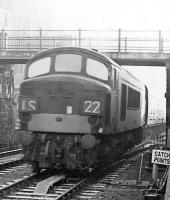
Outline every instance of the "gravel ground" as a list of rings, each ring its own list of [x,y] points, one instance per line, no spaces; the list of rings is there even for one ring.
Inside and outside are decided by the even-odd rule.
[[[128,190],[124,187],[115,186],[109,184],[104,188],[99,197],[93,199],[108,200],[143,200],[143,191],[139,189],[135,188],[128,189]],[[130,160],[131,165],[128,168],[128,169],[120,173],[120,175],[114,179],[114,181],[123,180],[138,180],[139,174],[140,165],[141,155],[136,158],[137,159]],[[23,177],[23,176],[31,174],[32,172],[31,166],[26,166],[22,168],[15,168],[15,170],[9,172],[4,174],[5,175],[0,175],[0,185],[4,184],[13,180],[16,179]],[[148,171],[143,168],[147,165],[148,165],[148,155],[144,155],[143,165],[141,176],[141,181],[151,181],[152,175],[152,170]],[[160,174],[160,176],[162,176],[162,172],[158,174]],[[129,161],[126,162],[129,163]]]
[[[143,200],[143,196],[141,191],[139,190],[134,191],[132,190],[133,191],[123,190],[118,190],[114,189],[110,186],[111,187],[106,188],[105,192],[102,194],[100,199],[103,200]]]
[[[126,189],[125,187],[120,187],[112,185],[107,185],[100,195],[100,198],[98,197],[94,199],[107,200],[143,200],[144,198],[142,189],[133,188],[129,189],[130,188]],[[138,181],[139,179],[140,164],[141,158],[141,154],[135,161],[135,159],[129,162],[132,164],[128,167],[128,169],[120,173],[120,175],[114,179],[114,181],[127,180],[134,180]],[[140,181],[146,181],[150,182],[152,179],[152,170],[146,170],[145,167],[148,166],[148,155],[144,155],[143,163],[142,167],[142,171]],[[163,174],[163,172],[159,172],[159,178],[161,178]]]
[[[12,170],[8,172],[7,172],[4,174],[0,174],[0,185],[5,184],[8,182],[10,182],[15,179],[15,180],[27,175],[31,174],[32,172],[31,166],[24,165],[26,166],[22,168],[9,168],[11,169],[15,169],[13,170]]]

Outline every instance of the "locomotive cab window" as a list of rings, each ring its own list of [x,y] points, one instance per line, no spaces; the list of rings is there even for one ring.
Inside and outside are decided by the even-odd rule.
[[[30,78],[41,75],[48,73],[50,69],[51,59],[50,57],[45,57],[47,58],[43,58],[36,61],[31,64],[28,69],[28,77]]]
[[[81,55],[73,54],[58,54],[60,55],[56,55],[55,66],[55,71],[58,72],[75,72],[77,73],[81,71],[82,60],[82,56]]]
[[[109,74],[108,69],[104,63],[103,65],[103,63],[93,59],[88,58],[87,60],[86,71],[88,75],[98,78],[102,80],[103,80],[107,81],[108,79]]]
[[[135,90],[130,87],[128,87],[128,108],[133,109],[139,109],[140,107],[140,92],[139,92]]]

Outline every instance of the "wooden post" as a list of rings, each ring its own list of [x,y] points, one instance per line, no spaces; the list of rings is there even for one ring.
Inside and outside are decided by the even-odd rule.
[[[153,180],[156,186],[157,186],[158,172],[158,165],[154,163],[153,166],[152,176],[152,180]]]
[[[143,152],[141,158],[140,169],[138,179],[139,184],[141,181],[142,168],[143,162]]]

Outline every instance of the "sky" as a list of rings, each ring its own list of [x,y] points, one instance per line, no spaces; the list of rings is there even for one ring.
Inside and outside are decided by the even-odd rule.
[[[169,0],[0,0],[0,6],[10,10],[15,10],[18,14],[22,14],[25,20],[37,23],[36,27],[47,28],[56,28],[60,29],[64,28],[69,29],[67,28],[100,29],[133,29],[160,30],[158,29],[166,30],[170,30],[169,10],[170,4]]]
[[[17,24],[19,24],[23,27],[29,29],[68,29],[108,29],[106,30],[114,29],[135,30],[156,31],[161,30],[170,31],[170,22],[169,18],[170,8],[170,0],[0,0],[0,7],[7,9],[16,13],[17,19]],[[143,67],[127,67],[130,71],[145,83],[154,91],[160,93],[163,98],[165,91],[166,77],[165,68]]]
[[[124,68],[125,68],[129,71],[145,84],[146,84],[148,88],[151,92],[150,93],[155,96],[157,96],[158,93],[161,98],[161,99],[165,97],[166,87],[166,68],[164,67],[140,66],[124,66]]]

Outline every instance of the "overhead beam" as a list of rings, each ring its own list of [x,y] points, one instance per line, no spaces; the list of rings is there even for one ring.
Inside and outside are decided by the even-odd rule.
[[[17,51],[13,50],[15,51],[0,51],[0,64],[26,64],[30,58],[31,59],[36,53],[37,52],[27,51]]]
[[[27,62],[30,58],[23,58],[25,57],[19,58],[11,58],[13,57],[4,58],[0,57],[0,64],[26,64]]]
[[[164,54],[154,53],[135,53],[137,52],[130,53],[124,52],[119,54],[115,52],[103,52],[103,53],[116,62],[121,65],[138,66],[166,66],[166,60],[170,58],[170,54],[162,53]],[[0,55],[0,64],[26,64],[29,59],[34,55],[35,55],[35,52],[1,52]]]
[[[170,54],[168,53],[162,53],[164,54],[156,53],[146,53],[132,52],[130,53],[126,52],[122,52],[119,54],[115,52],[104,52],[104,54],[116,62],[121,65],[139,66],[166,66],[166,60],[170,58]]]

